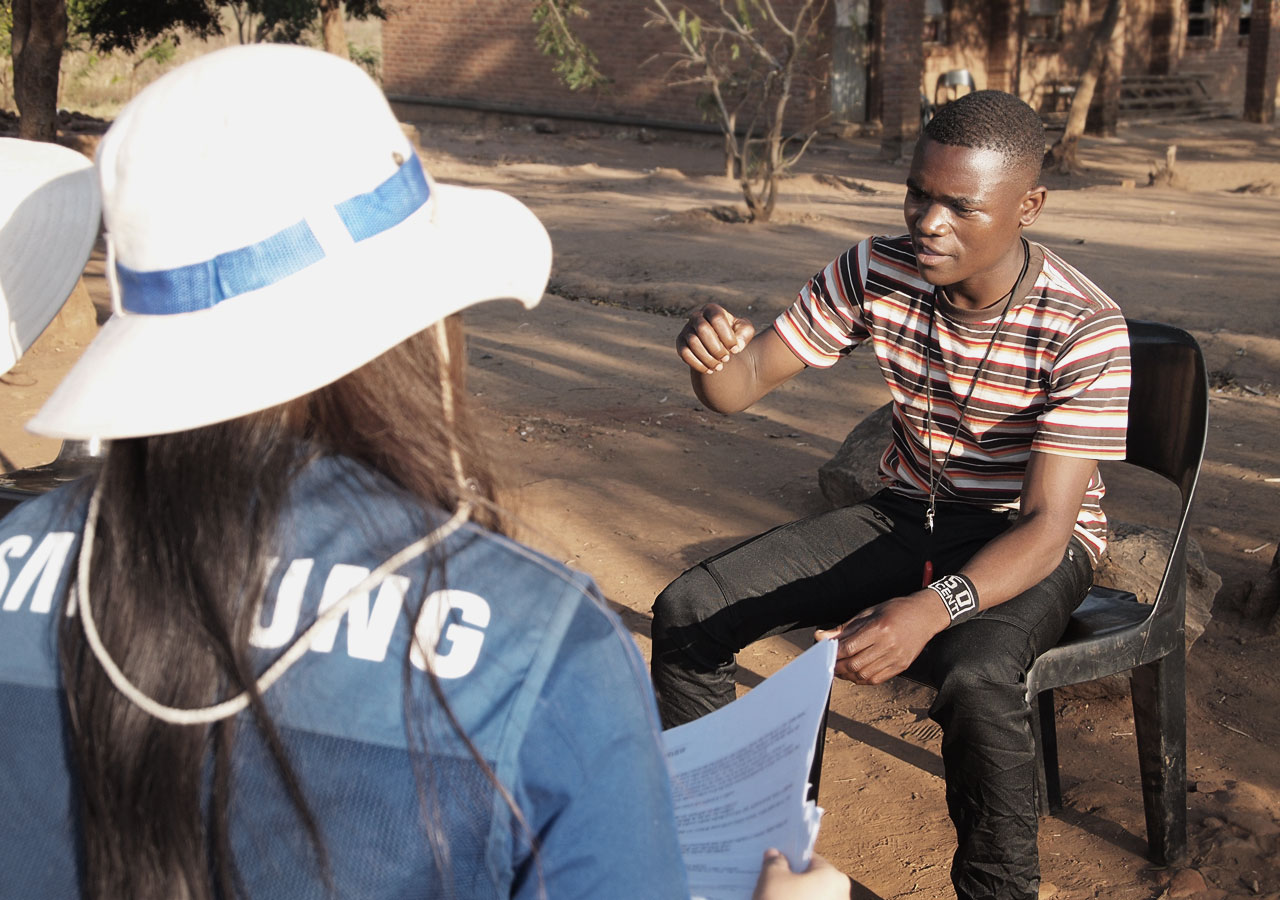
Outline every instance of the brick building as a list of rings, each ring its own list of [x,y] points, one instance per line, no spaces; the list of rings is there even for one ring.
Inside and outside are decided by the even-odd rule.
[[[796,86],[789,114],[792,124],[878,129],[889,154],[910,146],[919,126],[921,100],[943,100],[949,91],[937,85],[941,74],[965,68],[977,86],[1016,92],[1052,120],[1064,110],[1106,0],[829,0],[814,48],[812,67]],[[666,26],[645,27],[649,17],[644,0],[583,0],[590,16],[575,20],[574,28],[596,53],[611,84],[604,90],[572,92],[553,75],[552,61],[536,50],[528,0],[435,0],[400,5],[383,27],[383,84],[408,119],[418,104],[657,126],[708,127],[697,105],[698,86],[669,87],[675,39]],[[1280,0],[1127,0],[1098,97],[1101,125],[1112,124],[1114,116],[1166,109],[1194,95],[1221,112],[1239,115],[1246,106],[1246,70],[1255,66],[1250,117],[1269,122],[1274,115],[1280,55]],[[688,0],[689,6],[708,16],[712,0]],[[797,0],[772,0],[785,16]]]
[[[398,4],[383,26],[383,85],[390,98],[406,103],[423,102],[485,110],[641,124],[699,126],[705,123],[696,103],[701,91],[694,86],[668,87],[677,41],[668,26],[645,27],[650,17],[642,0],[585,0],[589,16],[572,20],[574,29],[599,58],[599,68],[612,82],[602,89],[572,92],[553,73],[553,61],[536,50],[530,0],[432,0],[425,2]],[[798,121],[814,121],[825,113],[826,99],[820,96],[825,70],[802,79],[793,93],[792,105]],[[794,7],[794,0],[774,0],[783,13]],[[709,4],[695,1],[688,5],[710,11]]]
[[[992,3],[969,0],[932,0],[926,3],[924,85],[936,85],[937,77],[947,69],[968,68],[979,85],[1013,91],[1038,108],[1050,112],[1060,101],[1062,86],[1074,84],[1084,60],[1092,31],[1101,17],[1106,0],[1030,0]],[[1125,0],[1111,60],[1113,74],[1135,83],[1166,76],[1200,79],[1206,94],[1228,112],[1239,116],[1243,108],[1246,64],[1249,50],[1253,0]]]

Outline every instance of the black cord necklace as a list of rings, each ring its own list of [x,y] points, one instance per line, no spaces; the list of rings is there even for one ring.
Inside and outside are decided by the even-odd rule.
[[[1024,258],[1019,276],[1002,301],[1004,306],[984,353],[976,369],[968,392],[960,404],[956,424],[942,461],[935,475],[933,464],[933,404],[931,350],[926,342],[926,410],[927,452],[929,456],[929,496],[925,524],[930,535],[934,530],[936,511],[936,495],[952,453],[963,419],[1011,306],[1014,293],[1025,276],[1029,267],[1030,255],[1028,242],[1021,238]],[[931,342],[935,324],[935,311],[943,289],[939,286],[934,288],[933,302],[930,307],[928,338]],[[931,580],[932,561],[925,561],[925,584]],[[940,331],[938,343],[940,356],[942,352]]]

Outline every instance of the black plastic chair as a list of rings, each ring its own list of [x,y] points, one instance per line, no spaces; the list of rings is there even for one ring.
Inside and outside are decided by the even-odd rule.
[[[1150,856],[1156,863],[1171,864],[1186,853],[1186,719],[1185,664],[1186,549],[1188,517],[1203,456],[1207,429],[1208,386],[1204,362],[1197,342],[1183,330],[1167,324],[1129,320],[1133,371],[1130,401],[1126,462],[1163,476],[1179,488],[1181,503],[1173,545],[1153,605],[1140,604],[1132,592],[1096,585],[1072,617],[1060,644],[1036,659],[1027,676],[1027,699],[1038,714],[1032,717],[1038,759],[1037,806],[1042,815],[1061,810],[1053,689],[1129,671]],[[816,798],[821,754],[810,779]]]
[[[95,471],[102,462],[105,446],[99,441],[68,440],[63,442],[56,458],[50,463],[0,474],[0,517],[4,516],[20,503]]]
[[[976,90],[976,84],[969,70],[961,68],[947,71],[939,75],[935,83],[932,99],[921,90],[920,94],[921,110],[920,127],[923,129],[941,106],[960,96],[959,88],[966,87],[971,92]],[[947,94],[939,102],[938,93],[944,89]]]
[[[962,68],[947,71],[939,75],[935,83],[932,101],[934,109],[960,96],[959,88],[967,88],[970,93],[977,89],[974,78],[968,69]],[[939,102],[938,93],[944,89],[946,96]]]
[[[1027,699],[1037,699],[1039,716],[1032,716],[1042,767],[1038,781],[1037,801],[1041,812],[1061,810],[1053,689],[1129,671],[1150,857],[1159,864],[1171,864],[1186,853],[1186,712],[1185,667],[1186,550],[1189,514],[1203,457],[1207,428],[1208,386],[1203,356],[1194,338],[1172,325],[1132,320],[1128,322],[1133,361],[1126,462],[1163,476],[1179,489],[1181,500],[1174,540],[1154,603],[1140,605],[1132,592],[1096,585],[1073,616],[1059,645],[1038,658],[1027,675]]]

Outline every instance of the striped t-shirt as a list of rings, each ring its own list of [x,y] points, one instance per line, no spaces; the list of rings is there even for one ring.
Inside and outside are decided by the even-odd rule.
[[[893,439],[880,461],[881,478],[897,492],[927,500],[932,466],[941,522],[947,502],[964,502],[994,509],[1017,509],[1026,465],[1032,450],[1100,460],[1124,459],[1130,372],[1128,330],[1116,304],[1083,275],[1043,246],[1030,243],[1030,262],[974,388],[974,374],[992,339],[1004,304],[973,311],[955,307],[940,291],[934,311],[934,288],[919,275],[910,238],[870,237],[841,255],[808,282],[793,305],[777,317],[773,327],[794,353],[809,366],[828,367],[868,338],[893,396]],[[1106,519],[1099,504],[1106,489],[1095,470],[1074,528],[1097,564],[1106,547]],[[926,371],[932,370],[932,434],[929,428]],[[939,482],[937,476],[950,445],[950,458]]]

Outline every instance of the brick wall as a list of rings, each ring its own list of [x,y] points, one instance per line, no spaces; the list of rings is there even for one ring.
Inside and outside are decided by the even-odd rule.
[[[1205,37],[1186,37],[1177,68],[1178,73],[1199,74],[1202,82],[1211,96],[1230,101],[1234,112],[1239,113],[1243,107],[1249,38],[1238,34],[1240,0],[1231,0],[1213,6],[1213,34]]]
[[[585,4],[591,15],[574,21],[574,29],[599,58],[599,68],[613,83],[602,90],[570,91],[553,72],[554,61],[536,50],[529,0],[434,0],[430,2],[398,3],[383,27],[383,85],[388,95],[480,104],[501,110],[539,115],[569,115],[619,117],[629,120],[694,124],[705,122],[696,104],[702,90],[695,86],[669,87],[674,56],[666,55],[677,46],[675,35],[667,26],[644,27],[649,15],[641,0],[590,0]],[[826,112],[828,106],[821,67],[799,80],[789,110],[789,125],[807,124]],[[829,51],[831,16],[830,9],[813,57],[824,59]],[[797,0],[775,0],[785,22]],[[713,8],[704,0],[694,0],[688,4],[706,16]]]
[[[923,67],[923,45],[921,40],[924,18],[924,0],[898,0],[880,21],[880,40],[882,64],[880,85],[882,132],[881,146],[884,156],[895,158],[909,152],[919,132],[920,118],[920,98]]]
[[[1025,0],[952,0],[948,14],[948,42],[926,45],[922,89],[929,96],[944,99],[945,94],[937,90],[938,77],[950,69],[967,69],[973,76],[978,89],[992,88],[1016,93],[1035,108],[1050,111],[1054,108],[1054,87],[1061,83],[1074,82],[1088,45],[1090,5],[1086,0],[1067,0],[1062,5],[1061,34],[1054,40],[1036,41],[1019,33],[1025,25],[1023,10]],[[1093,3],[1094,18],[1101,14],[1101,3]]]
[[[1058,87],[1075,83],[1086,57],[1089,41],[1106,5],[1104,0],[1064,0],[1061,6],[1061,33],[1056,40],[1038,42],[1018,37],[1021,0],[952,0],[948,9],[948,43],[925,45],[922,90],[930,96],[940,74],[950,69],[967,68],[974,76],[977,86],[1014,91],[1034,107],[1049,112],[1065,105]],[[1125,16],[1121,23],[1124,75],[1184,73],[1199,74],[1210,96],[1229,101],[1238,112],[1243,102],[1249,38],[1240,36],[1240,0],[1225,0],[1212,4],[1212,32],[1208,36],[1188,37],[1186,0],[1125,0]],[[1116,90],[1116,75],[1113,71],[1101,89]],[[897,4],[895,16],[900,20],[906,15],[906,4]]]

